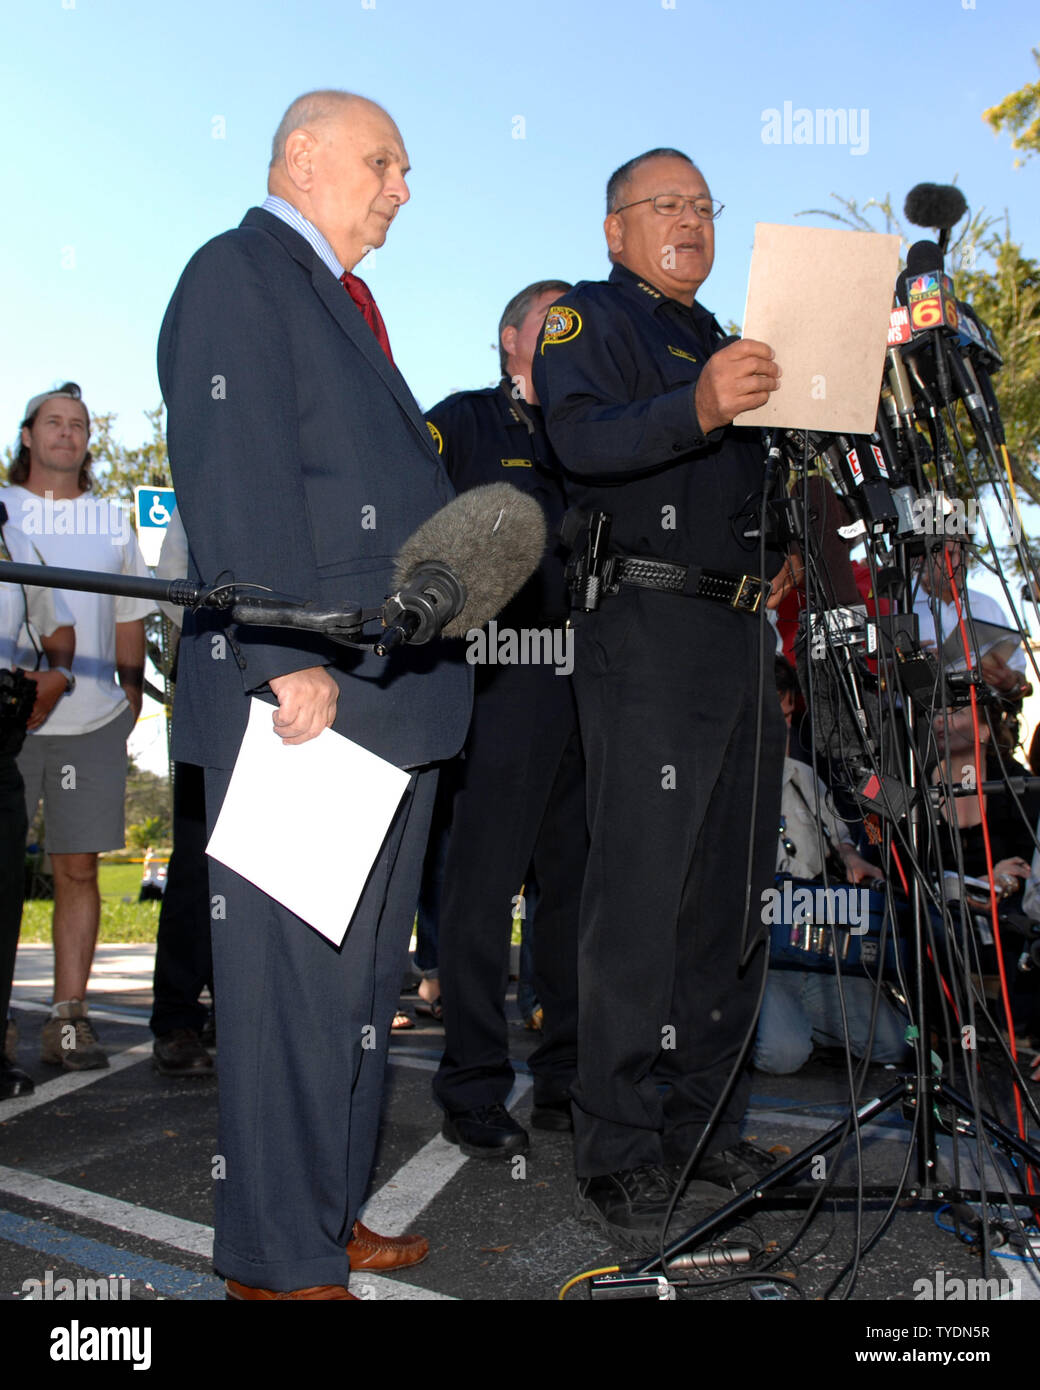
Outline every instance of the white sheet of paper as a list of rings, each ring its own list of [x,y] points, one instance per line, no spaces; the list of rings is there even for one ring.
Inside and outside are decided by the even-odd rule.
[[[302,745],[284,745],[272,729],[273,706],[253,697],[246,729],[224,803],[206,851],[296,914],[337,946],[341,943],[409,780],[409,774],[329,729]]]

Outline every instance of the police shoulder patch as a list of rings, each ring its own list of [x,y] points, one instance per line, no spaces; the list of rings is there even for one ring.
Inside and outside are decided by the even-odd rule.
[[[439,430],[431,421],[427,420],[426,423],[431,436],[436,446],[438,455],[443,454],[443,438]]]
[[[545,346],[570,341],[577,337],[581,331],[582,321],[577,311],[567,306],[558,305],[551,307],[546,315],[540,352],[544,353]]]

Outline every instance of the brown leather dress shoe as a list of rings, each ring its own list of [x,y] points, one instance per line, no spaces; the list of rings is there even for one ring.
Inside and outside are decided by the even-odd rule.
[[[344,1286],[331,1285],[315,1286],[289,1291],[277,1291],[251,1287],[227,1278],[225,1282],[226,1299],[247,1301],[258,1300],[324,1300],[361,1301]]]
[[[368,1270],[373,1272],[398,1270],[417,1265],[427,1257],[429,1244],[426,1238],[413,1234],[390,1237],[378,1235],[367,1228],[359,1221],[355,1221],[352,1236],[347,1246],[352,1271]]]

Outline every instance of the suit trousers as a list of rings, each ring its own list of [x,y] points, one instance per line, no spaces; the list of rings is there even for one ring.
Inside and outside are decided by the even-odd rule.
[[[587,837],[584,806],[584,769],[571,681],[548,665],[478,668],[473,718],[455,795],[439,920],[438,957],[446,1046],[434,1084],[435,1098],[451,1113],[504,1102],[513,1084],[505,1010],[513,903],[533,862],[540,892],[535,940],[535,987],[544,1009],[542,1043],[530,1059],[537,1100],[566,1096],[576,1071],[577,925]]]
[[[347,1240],[367,1189],[375,1149],[391,1022],[405,965],[436,782],[435,770],[414,772],[340,948],[218,861],[210,860],[213,954],[220,1068],[218,1150],[225,1166],[216,1173],[214,1266],[220,1274],[251,1286],[283,1290],[348,1282]],[[231,773],[207,768],[206,815],[211,828],[220,810]],[[300,864],[300,873],[329,871],[327,866]]]
[[[785,728],[774,689],[772,629],[764,633],[765,673],[759,694],[759,620],[700,598],[625,588],[577,621],[575,688],[587,764],[591,846],[580,909],[578,1078],[574,1092],[575,1160],[579,1178],[651,1164],[686,1160],[720,1099],[752,1026],[767,953],[761,943],[742,967],[742,928],[751,844],[749,943],[758,935],[767,943],[762,894],[773,884]],[[736,1143],[749,1092],[747,1066],[742,1066],[704,1152],[715,1152]],[[762,748],[755,782],[756,713],[762,700]]]
[[[174,768],[173,814],[173,847],[159,916],[153,985],[153,1010],[149,1026],[157,1038],[181,1028],[201,1032],[206,1022],[207,1007],[199,1002],[203,988],[212,987],[212,967],[206,823],[203,769],[180,761]]]

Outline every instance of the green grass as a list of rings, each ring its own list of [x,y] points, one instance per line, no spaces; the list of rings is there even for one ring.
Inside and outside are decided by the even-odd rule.
[[[101,919],[99,941],[106,944],[133,942],[155,942],[157,932],[160,904],[158,900],[139,903],[137,897],[140,888],[142,868],[140,864],[102,864],[98,873],[101,896]],[[50,943],[53,903],[47,899],[26,902],[23,912],[20,938],[22,942]],[[128,896],[131,902],[123,901]]]
[[[127,895],[136,903],[142,880],[142,864],[115,864],[102,863],[99,870],[99,883],[102,899],[109,898],[121,899]]]

